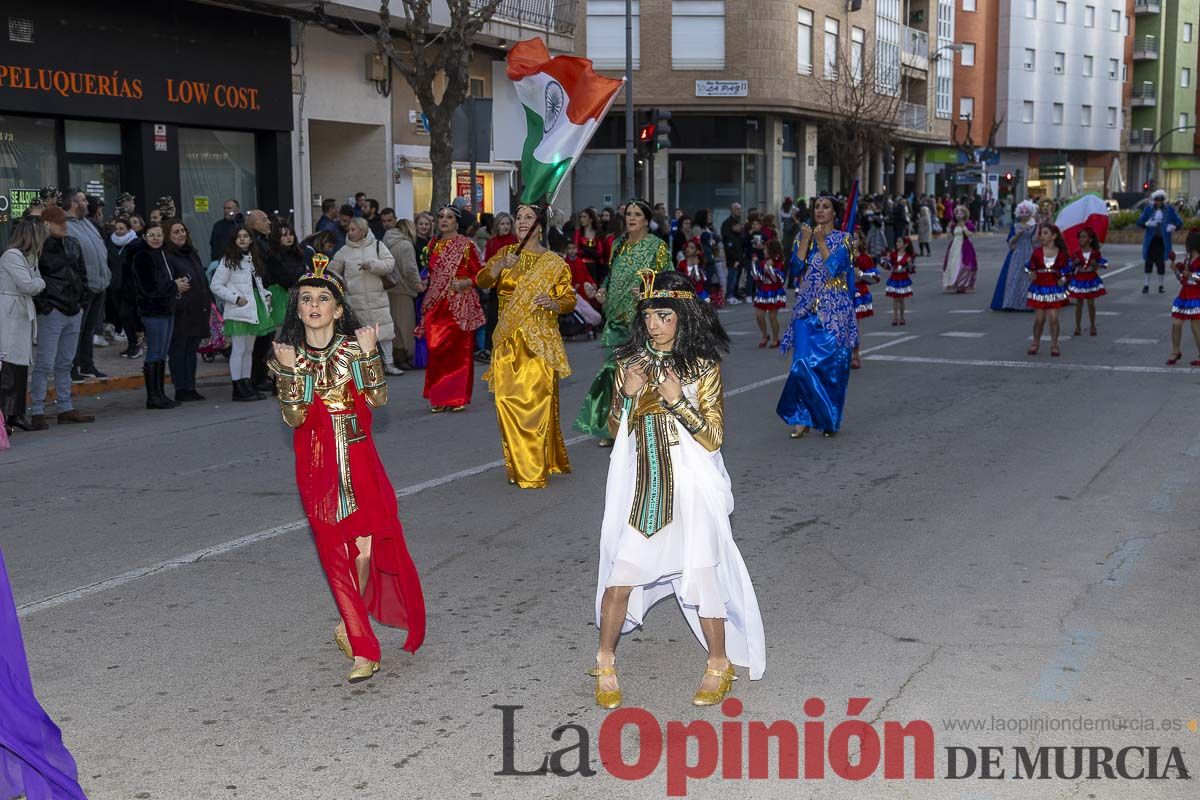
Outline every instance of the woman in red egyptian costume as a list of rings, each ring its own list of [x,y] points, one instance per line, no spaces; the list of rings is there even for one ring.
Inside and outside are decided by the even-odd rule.
[[[425,338],[428,346],[428,359],[423,396],[428,400],[434,413],[462,411],[471,401],[474,374],[473,347],[475,330],[486,323],[475,287],[475,278],[482,266],[473,240],[458,233],[458,215],[453,207],[445,206],[437,211],[436,221],[439,237],[428,245],[429,259],[428,287],[422,306],[422,321],[415,335]]]
[[[419,578],[409,554],[398,515],[396,494],[386,475],[372,439],[372,410],[387,403],[387,390],[375,327],[361,327],[345,299],[345,288],[335,274],[324,271],[329,258],[317,256],[312,272],[305,274],[291,293],[287,315],[276,339],[271,369],[277,378],[278,396],[285,422],[293,428],[297,483],[319,557],[343,623],[335,629],[334,642],[355,663],[348,679],[353,682],[369,679],[380,667],[381,651],[368,616],[386,625],[408,629],[404,649],[414,653],[425,638],[425,606]]]

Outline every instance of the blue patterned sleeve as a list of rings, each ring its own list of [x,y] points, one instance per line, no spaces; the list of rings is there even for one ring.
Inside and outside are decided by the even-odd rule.
[[[800,254],[799,249],[801,243],[799,239],[793,244],[793,248],[789,262],[789,274],[794,277],[803,273],[807,266],[805,258]]]

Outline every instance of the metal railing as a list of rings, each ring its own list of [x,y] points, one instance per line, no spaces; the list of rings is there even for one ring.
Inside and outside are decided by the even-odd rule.
[[[1154,59],[1158,58],[1159,52],[1159,47],[1157,38],[1153,36],[1144,36],[1135,38],[1133,48],[1133,59]]]
[[[904,102],[900,102],[899,107],[899,125],[902,129],[924,132],[928,130],[928,106]]]
[[[1133,105],[1144,106],[1152,106],[1156,105],[1157,93],[1155,84],[1150,82],[1143,82],[1141,85],[1135,85],[1132,89],[1131,99]]]
[[[1136,0],[1135,5],[1135,13],[1144,13],[1155,14],[1160,13],[1161,9],[1160,0]]]
[[[927,61],[929,55],[928,32],[904,26],[902,26],[902,52],[906,56]]]
[[[526,27],[564,35],[574,35],[577,0],[500,0],[492,17],[495,21],[515,24],[519,27]],[[473,10],[478,10],[490,4],[491,0],[471,0]]]
[[[1146,128],[1141,129],[1132,129],[1130,136],[1130,148],[1137,148],[1143,147],[1148,148],[1153,147],[1156,140],[1154,129]]]

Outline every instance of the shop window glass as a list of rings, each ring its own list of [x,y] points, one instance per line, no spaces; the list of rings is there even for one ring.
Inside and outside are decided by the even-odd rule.
[[[201,252],[206,253],[208,237],[214,223],[221,218],[224,201],[230,198],[237,199],[244,214],[257,205],[255,142],[253,133],[180,128],[178,132],[179,146],[181,197],[177,201],[177,206],[195,242],[200,243]],[[146,206],[152,203],[155,198],[146,198]],[[270,213],[276,209],[262,209]]]
[[[615,206],[620,202],[623,195],[622,183],[624,176],[623,168],[624,158],[622,154],[612,153],[585,153],[579,159],[573,171],[572,197],[574,208],[592,207],[600,209],[606,206]]]
[[[70,120],[65,120],[64,125],[64,140],[66,153],[75,153],[117,155],[121,154],[120,124]]]
[[[44,185],[57,185],[57,139],[55,121],[48,119],[0,115],[0,248],[6,246],[12,229],[12,222],[20,218],[30,201]]]

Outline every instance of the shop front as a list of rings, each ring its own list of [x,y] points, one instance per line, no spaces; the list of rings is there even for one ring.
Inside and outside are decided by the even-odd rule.
[[[238,198],[244,210],[257,206],[272,211],[292,208],[290,130],[292,126],[289,24],[285,20],[174,0],[153,3],[134,0],[121,4],[119,15],[102,3],[64,2],[48,6],[28,4],[9,14],[9,39],[0,59],[0,246],[7,241],[12,226],[43,186],[74,187],[103,198],[110,215],[120,192],[134,193],[138,210],[147,212],[161,196],[170,196],[197,239],[204,242],[227,197]]]

